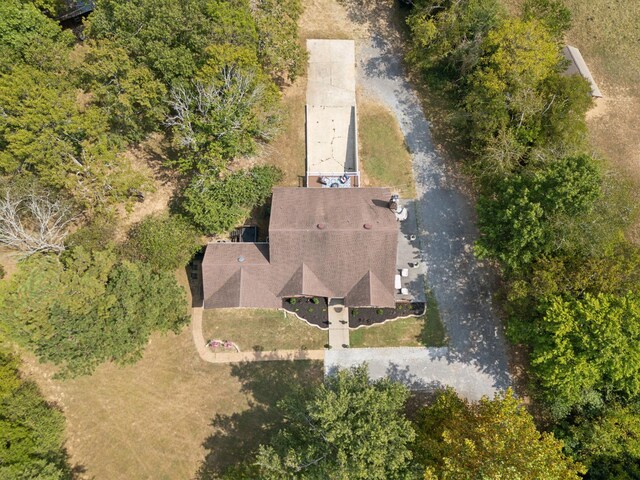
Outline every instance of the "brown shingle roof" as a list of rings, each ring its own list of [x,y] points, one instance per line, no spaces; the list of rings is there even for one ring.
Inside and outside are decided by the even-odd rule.
[[[398,228],[395,215],[386,207],[391,194],[386,188],[329,189],[274,188],[269,231],[269,245],[244,243],[216,243],[208,245],[203,264],[203,277],[205,308],[228,306],[263,307],[280,305],[279,297],[302,295],[344,298],[347,306],[394,306],[394,282]]]

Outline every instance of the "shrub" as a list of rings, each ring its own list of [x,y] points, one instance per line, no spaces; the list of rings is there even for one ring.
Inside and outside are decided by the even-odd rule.
[[[319,299],[317,297],[313,297],[311,300],[311,302],[315,304],[319,304]]]
[[[184,192],[181,205],[184,211],[201,231],[206,234],[213,234],[226,232],[242,223],[249,216],[251,209],[264,203],[270,194],[272,188],[282,177],[282,173],[278,168],[271,166],[259,166],[248,170],[235,172],[221,178],[217,173],[211,173],[195,175],[192,181]]]
[[[297,303],[297,299],[294,297],[295,298],[291,298],[287,301],[291,304],[294,305]]]
[[[383,310],[382,309],[378,309],[377,308],[376,313],[379,315],[383,314]]]
[[[128,242],[123,247],[126,255],[132,260],[145,262],[152,266],[156,271],[172,271],[179,267],[186,265],[200,247],[197,234],[195,228],[182,218],[174,215],[170,216],[148,216],[130,230]]]

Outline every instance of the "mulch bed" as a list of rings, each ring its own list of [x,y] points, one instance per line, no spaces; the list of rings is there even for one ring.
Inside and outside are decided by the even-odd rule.
[[[282,307],[286,310],[292,312],[303,318],[308,322],[323,329],[328,329],[328,311],[327,298],[319,297],[296,297],[292,299],[288,298],[283,298]],[[319,302],[317,303],[312,302],[314,298]],[[291,303],[293,299],[295,303]]]
[[[388,320],[411,315],[422,315],[425,310],[425,303],[405,303],[397,302],[395,308],[349,308],[349,328],[356,328],[360,326],[377,324]]]
[[[381,323],[387,320],[413,315],[422,315],[425,310],[425,303],[408,303],[398,302],[395,308],[349,308],[349,328],[355,328],[365,325],[372,325]],[[282,307],[286,310],[294,313],[308,322],[323,329],[328,329],[328,310],[327,299],[323,297],[295,297],[295,299],[288,298],[284,298],[282,302]],[[314,303],[313,298],[317,299],[318,303]]]

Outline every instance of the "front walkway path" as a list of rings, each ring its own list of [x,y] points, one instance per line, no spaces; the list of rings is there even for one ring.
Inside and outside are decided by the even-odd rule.
[[[203,307],[192,307],[192,332],[193,340],[200,358],[205,361],[211,363],[226,363],[270,361],[311,360],[324,360],[325,350],[287,350],[265,351],[227,352],[215,352],[206,346],[206,341],[204,337],[202,327]]]
[[[341,304],[333,300],[332,299],[328,310],[329,332],[329,346],[333,349],[343,349],[348,348],[350,344],[349,333],[349,323],[348,308]]]

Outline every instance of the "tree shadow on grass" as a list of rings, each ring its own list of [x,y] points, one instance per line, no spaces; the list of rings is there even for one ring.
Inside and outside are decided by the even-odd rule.
[[[246,394],[249,400],[249,408],[245,411],[228,415],[217,414],[211,421],[215,432],[202,443],[207,452],[205,458],[196,476],[198,480],[218,479],[228,468],[250,459],[260,444],[266,444],[282,425],[282,416],[277,406],[277,402],[288,396],[310,390],[312,386],[319,384],[323,378],[323,362],[313,361],[270,361],[268,362],[246,362],[233,365],[231,369],[232,375],[240,381],[242,392]]]

